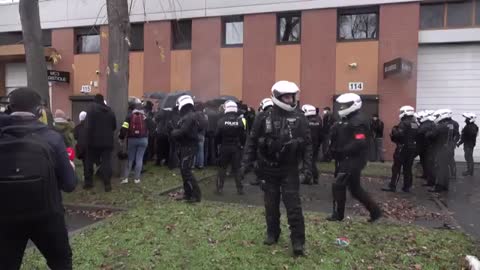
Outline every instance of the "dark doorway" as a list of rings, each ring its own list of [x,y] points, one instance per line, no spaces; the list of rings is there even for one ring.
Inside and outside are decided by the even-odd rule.
[[[87,111],[88,108],[93,101],[93,96],[70,96],[70,100],[72,101],[72,119],[76,125],[79,121],[78,117],[81,111]]]

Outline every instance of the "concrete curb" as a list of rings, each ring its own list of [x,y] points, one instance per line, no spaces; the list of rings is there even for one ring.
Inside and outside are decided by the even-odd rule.
[[[432,195],[431,197],[432,199],[437,205],[440,208],[443,215],[449,217],[448,223],[443,224],[448,226],[446,227],[451,227],[455,229],[459,230],[466,234],[467,234],[459,224],[453,216],[452,216],[450,211],[449,211],[447,206],[438,198]]]

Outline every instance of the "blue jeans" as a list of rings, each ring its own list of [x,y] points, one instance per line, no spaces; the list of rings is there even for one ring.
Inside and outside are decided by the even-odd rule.
[[[141,172],[143,165],[143,157],[148,145],[148,138],[147,137],[143,138],[128,138],[128,164],[125,169],[123,177],[126,178],[130,175],[130,171],[134,162],[135,162],[134,175],[135,179],[140,179]]]
[[[198,148],[196,156],[196,164],[195,162],[196,167],[204,167],[204,155],[205,155],[204,151],[205,137],[203,134],[199,134],[198,136],[199,140],[198,144]]]

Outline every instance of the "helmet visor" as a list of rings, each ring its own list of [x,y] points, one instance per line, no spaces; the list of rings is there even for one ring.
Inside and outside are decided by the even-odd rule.
[[[353,101],[351,102],[343,103],[339,103],[339,110],[342,111],[347,109],[351,107],[351,105],[352,107],[354,103]]]

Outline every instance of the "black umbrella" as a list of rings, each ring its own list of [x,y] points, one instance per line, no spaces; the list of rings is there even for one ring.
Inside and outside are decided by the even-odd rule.
[[[220,96],[211,100],[207,101],[207,104],[211,106],[218,107],[225,103],[227,101],[233,101],[239,104],[239,100],[235,96],[223,95],[224,96]]]
[[[162,109],[173,108],[176,106],[176,102],[179,97],[184,95],[188,95],[193,96],[191,92],[191,91],[186,90],[184,91],[178,91],[171,93],[167,94],[162,101],[160,105],[161,110]]]
[[[164,99],[167,95],[167,93],[161,92],[153,92],[151,93],[146,93],[144,94],[144,98],[157,99]]]

